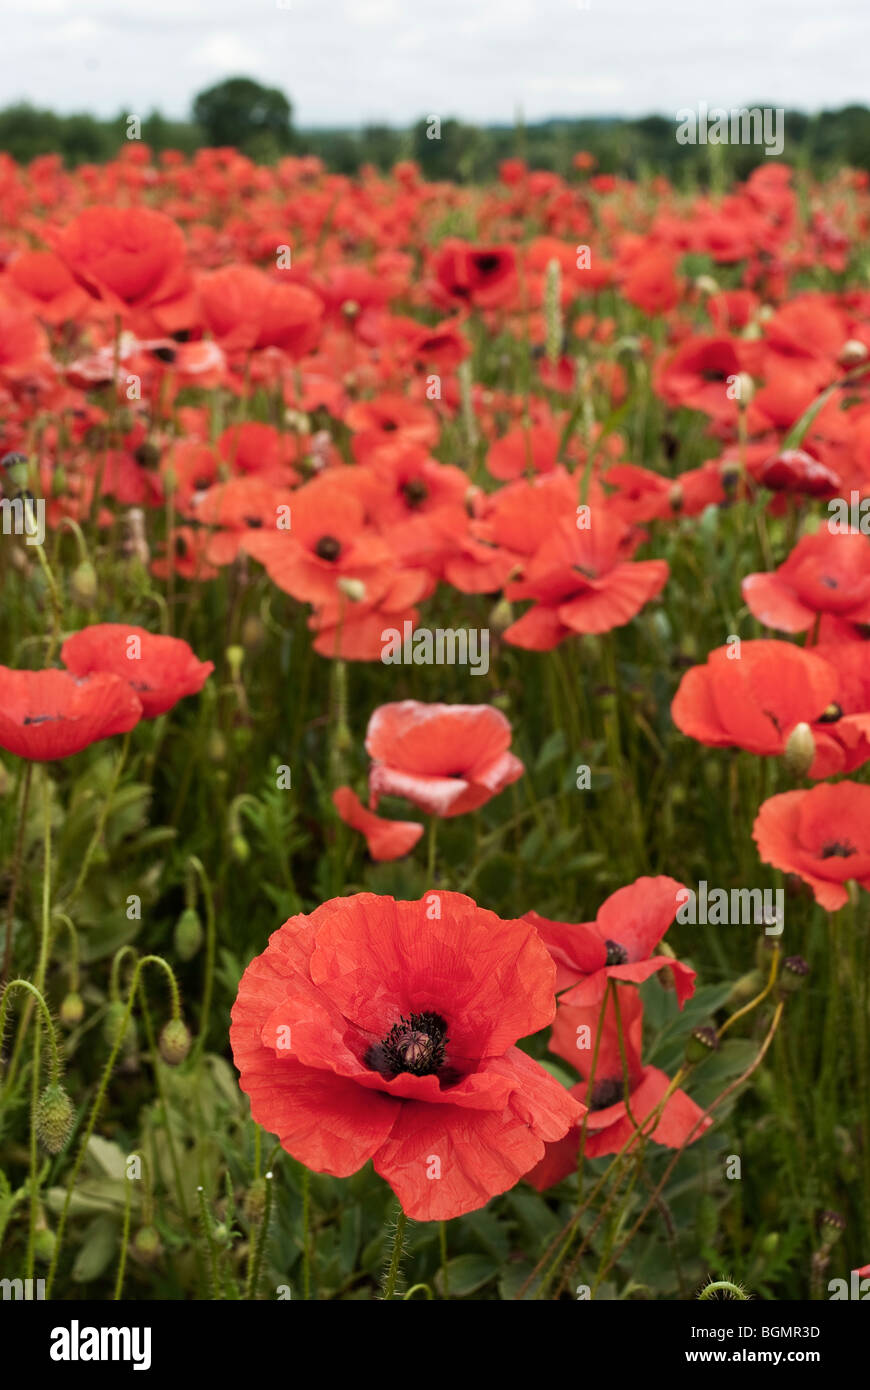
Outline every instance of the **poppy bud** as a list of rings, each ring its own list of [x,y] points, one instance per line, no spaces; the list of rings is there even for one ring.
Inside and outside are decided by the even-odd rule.
[[[226,649],[225,654],[233,680],[238,680],[244,659],[244,649],[238,645],[232,645]]]
[[[241,637],[242,644],[246,650],[255,650],[261,646],[265,636],[265,628],[260,618],[256,615],[250,615],[243,621]]]
[[[779,1245],[779,1233],[775,1231],[770,1231],[764,1238],[761,1243],[761,1249],[764,1254],[770,1256],[775,1254]]]
[[[62,465],[58,465],[53,472],[51,482],[51,491],[53,496],[63,496],[67,491],[67,475],[66,471]]]
[[[344,301],[341,306],[341,311],[346,317],[351,319],[356,317],[360,311],[360,306],[357,301],[349,299]]]
[[[37,1137],[47,1151],[52,1154],[58,1154],[66,1143],[72,1130],[74,1115],[73,1106],[65,1090],[58,1083],[47,1085],[37,1103],[34,1118],[34,1123]]]
[[[76,601],[85,606],[90,606],[97,594],[97,573],[91,561],[82,561],[72,572],[70,583],[72,594]]]
[[[810,967],[804,958],[799,956],[789,956],[783,962],[782,969],[779,981],[780,990],[783,995],[787,995],[796,992],[802,985],[805,977],[809,974]]]
[[[244,1215],[249,1224],[256,1225],[261,1221],[265,1211],[266,1203],[266,1182],[264,1178],[257,1178],[245,1194],[243,1206]]]
[[[161,1055],[166,1063],[173,1066],[180,1064],[185,1058],[190,1050],[191,1040],[190,1032],[181,1018],[174,1018],[169,1020],[162,1030],[159,1041],[159,1048]]]
[[[130,1051],[135,1047],[136,1039],[135,1029],[132,1018],[128,1019],[125,1026],[124,1020],[127,1011],[125,1004],[119,999],[110,1004],[106,1012],[103,1025],[103,1035],[107,1044],[111,1047],[120,1039],[125,1050]]]
[[[365,600],[367,592],[365,583],[361,580],[350,577],[342,576],[337,581],[336,587],[352,602],[361,602]]]
[[[668,496],[668,503],[671,511],[675,513],[682,509],[684,498],[683,486],[678,482],[674,482],[669,489]]]
[[[11,485],[18,488],[23,487],[27,482],[29,467],[27,455],[13,451],[5,453],[0,460],[0,466],[7,474]]]
[[[219,763],[224,761],[227,750],[226,741],[220,730],[215,728],[210,733],[207,746],[209,760],[214,763]]]
[[[845,368],[857,367],[868,359],[868,348],[861,340],[850,339],[843,346],[837,358],[838,364]]]
[[[716,280],[712,277],[708,275],[699,275],[694,282],[695,287],[700,293],[710,295],[715,294],[719,292],[719,286]]]
[[[194,908],[186,908],[180,916],[176,924],[174,935],[174,943],[177,954],[184,961],[188,961],[193,958],[201,947],[204,934],[200,917]]]
[[[784,757],[785,767],[792,778],[801,778],[805,776],[814,761],[816,752],[815,742],[811,728],[806,722],[800,722],[794,726],[786,742]]]
[[[37,1260],[43,1264],[49,1264],[54,1256],[56,1244],[56,1235],[47,1225],[43,1225],[35,1232],[34,1252]]]
[[[718,1034],[714,1028],[707,1026],[694,1028],[687,1042],[685,1055],[686,1061],[692,1065],[702,1062],[714,1052],[718,1050],[719,1045]]]
[[[734,384],[736,388],[736,397],[742,405],[746,406],[750,404],[755,394],[755,385],[751,376],[745,372],[739,372],[736,376],[736,380]]]
[[[488,619],[489,625],[496,633],[501,634],[509,627],[514,620],[514,614],[512,604],[506,598],[502,598],[493,606]]]
[[[239,863],[246,863],[250,857],[250,847],[246,839],[239,832],[231,838],[231,851],[233,859]]]
[[[79,993],[75,991],[70,991],[63,1000],[60,1007],[60,1018],[65,1027],[73,1027],[80,1023],[84,1015],[84,1007],[82,999]]]
[[[140,1228],[133,1241],[133,1249],[136,1256],[142,1263],[149,1264],[155,1263],[162,1253],[162,1245],[158,1231],[151,1225]]]

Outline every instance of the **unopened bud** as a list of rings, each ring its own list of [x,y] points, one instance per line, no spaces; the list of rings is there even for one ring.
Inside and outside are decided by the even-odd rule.
[[[365,583],[361,580],[355,578],[342,576],[337,581],[337,588],[352,602],[362,602],[366,597],[367,592]]]
[[[72,594],[76,601],[85,606],[89,606],[97,595],[97,573],[91,561],[82,561],[74,570],[71,576],[70,583]]]
[[[79,993],[71,990],[65,997],[60,1006],[60,1018],[65,1027],[74,1027],[82,1021],[84,1014],[84,1006],[83,1001]]]
[[[792,730],[786,742],[784,757],[785,767],[792,778],[803,778],[811,767],[816,755],[816,747],[812,730],[807,722],[799,722]]]
[[[174,935],[174,943],[176,952],[183,961],[187,961],[193,958],[201,947],[204,934],[200,916],[194,908],[186,908],[180,916],[176,924]]]
[[[178,1065],[184,1060],[190,1050],[191,1042],[191,1035],[186,1025],[181,1018],[173,1018],[168,1021],[161,1032],[159,1042],[159,1050],[165,1062],[169,1065]]]
[[[73,1106],[65,1090],[58,1083],[47,1085],[37,1103],[34,1119],[36,1134],[43,1147],[51,1154],[57,1154],[62,1150],[68,1139],[72,1130],[74,1115]]]
[[[133,1241],[133,1249],[136,1257],[144,1264],[152,1264],[157,1261],[162,1253],[162,1245],[159,1234],[155,1228],[151,1225],[140,1228]]]
[[[867,346],[859,340],[851,339],[845,343],[837,357],[838,364],[846,368],[857,367],[866,361],[869,355]]]

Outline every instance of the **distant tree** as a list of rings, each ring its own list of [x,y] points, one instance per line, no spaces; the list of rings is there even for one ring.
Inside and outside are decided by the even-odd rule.
[[[260,154],[265,151],[279,154],[288,151],[293,146],[292,105],[279,89],[265,87],[250,78],[237,77],[228,79],[198,94],[193,102],[193,119],[201,127],[208,144],[215,146],[235,146],[243,150],[253,148]]]

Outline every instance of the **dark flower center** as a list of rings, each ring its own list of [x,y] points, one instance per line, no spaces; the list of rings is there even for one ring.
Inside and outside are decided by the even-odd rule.
[[[404,1072],[419,1076],[438,1073],[444,1068],[447,1022],[438,1014],[426,1012],[419,1014],[411,1014],[409,1018],[402,1016],[382,1040],[369,1048],[364,1057],[365,1065],[389,1079]]]
[[[247,516],[243,518],[248,527],[254,529],[260,529],[263,525],[262,518],[254,516]]]
[[[475,264],[478,271],[483,274],[489,274],[497,270],[500,265],[500,258],[494,254],[485,254],[475,257]]]
[[[827,575],[822,575],[820,580],[821,584],[830,589],[834,590],[838,588],[838,580],[833,576],[825,574]]]
[[[24,726],[37,725],[45,722],[49,722],[60,717],[53,715],[41,715],[39,716],[24,716],[23,723]]]
[[[595,1083],[588,1101],[589,1108],[594,1111],[600,1110],[616,1104],[623,1098],[624,1090],[622,1079],[616,1078],[602,1079]]]
[[[606,960],[606,966],[611,966],[620,965],[628,963],[628,950],[620,943],[609,939],[605,941],[607,953]]]
[[[337,559],[341,552],[341,542],[331,535],[324,535],[318,541],[315,547],[315,552],[319,558],[329,561],[333,561]]]
[[[411,508],[416,507],[422,504],[428,497],[428,491],[424,483],[418,479],[412,479],[403,486],[402,491],[406,501]]]
[[[820,856],[823,859],[828,859],[834,857],[849,858],[857,853],[856,848],[847,841],[833,841],[823,846]]]
[[[832,703],[827,707],[819,718],[817,722],[822,723],[832,723],[838,721],[842,716],[842,708],[836,703]]]

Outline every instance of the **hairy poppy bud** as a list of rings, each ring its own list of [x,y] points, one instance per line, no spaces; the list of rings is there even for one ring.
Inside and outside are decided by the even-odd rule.
[[[707,1026],[693,1028],[687,1043],[685,1055],[687,1063],[694,1064],[702,1062],[714,1052],[718,1050],[719,1044],[718,1034],[714,1028]]]
[[[155,1228],[151,1225],[140,1228],[133,1241],[133,1249],[137,1258],[145,1264],[152,1264],[162,1255],[162,1245],[159,1234]]]
[[[37,1137],[47,1151],[52,1154],[60,1153],[67,1141],[73,1127],[74,1113],[72,1104],[64,1088],[55,1082],[47,1086],[39,1098],[35,1112],[34,1121]]]
[[[54,1256],[56,1244],[56,1235],[48,1226],[43,1225],[35,1232],[34,1251],[36,1259],[43,1264],[49,1264]]]
[[[799,722],[792,730],[786,742],[784,757],[785,766],[791,777],[800,778],[805,776],[815,759],[816,747],[812,730],[807,722]]]
[[[496,633],[501,634],[510,626],[514,619],[513,607],[509,600],[502,598],[493,607],[489,616],[489,625]]]
[[[194,908],[186,908],[180,916],[176,924],[174,935],[174,943],[177,954],[184,962],[193,958],[201,947],[204,934],[200,916]]]
[[[60,1020],[66,1027],[73,1027],[80,1023],[84,1015],[84,1005],[80,994],[75,991],[70,991],[63,1000],[60,1007]]]
[[[234,834],[231,840],[231,851],[233,859],[239,863],[245,863],[249,860],[251,851],[247,840],[240,834]]]
[[[72,572],[70,583],[72,593],[75,600],[85,606],[89,606],[97,595],[97,573],[91,561],[82,561]]]
[[[810,967],[804,958],[799,956],[791,956],[784,959],[779,981],[780,991],[785,995],[793,993],[799,989],[809,972]]]
[[[191,1042],[190,1032],[181,1018],[175,1018],[169,1020],[162,1030],[159,1041],[159,1050],[165,1062],[170,1065],[178,1065],[184,1060],[190,1050]]]
[[[265,1211],[266,1201],[266,1182],[264,1178],[257,1178],[245,1194],[243,1209],[244,1215],[249,1224],[256,1225],[262,1220]]]

